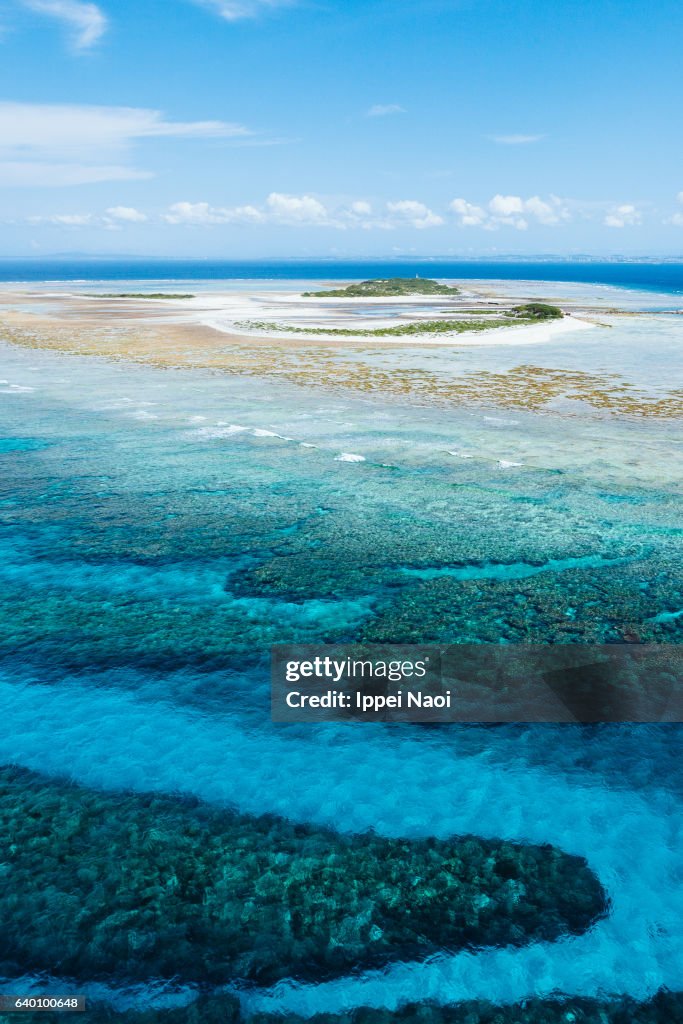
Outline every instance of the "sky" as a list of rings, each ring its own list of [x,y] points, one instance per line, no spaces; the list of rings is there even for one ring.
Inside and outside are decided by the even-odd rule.
[[[514,0],[96,0],[0,0],[0,257],[38,257],[64,253],[216,258],[557,255],[683,255],[683,133],[681,129],[683,6],[676,0]]]

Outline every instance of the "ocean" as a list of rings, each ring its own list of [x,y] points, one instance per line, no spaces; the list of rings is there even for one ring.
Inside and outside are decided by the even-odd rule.
[[[669,292],[673,294],[683,294],[683,262],[627,262],[588,260],[579,262],[568,260],[451,261],[447,259],[371,261],[307,260],[268,260],[230,261],[201,259],[191,260],[80,258],[0,260],[0,282],[153,281],[220,281],[259,280],[266,281],[339,279],[346,280],[380,277],[428,277],[441,279],[572,282]]]
[[[661,987],[683,991],[683,816],[683,728],[677,725],[507,726],[274,725],[269,712],[269,649],[273,643],[621,643],[635,631],[644,642],[680,643],[683,638],[680,432],[678,422],[598,413],[421,404],[204,369],[169,369],[13,346],[3,341],[0,330],[0,763],[35,773],[48,787],[36,798],[36,776],[19,777],[3,796],[11,820],[59,806],[72,782],[109,801],[139,799],[145,851],[161,866],[184,839],[163,796],[189,816],[228,811],[251,823],[269,814],[276,821],[359,842],[369,834],[406,844],[467,836],[553,850],[581,860],[604,887],[608,909],[580,932],[514,942],[481,942],[422,955],[405,945],[386,964],[312,977],[283,969],[276,984],[253,983],[247,960],[228,982],[247,1012],[312,1015],[431,999],[443,1005],[482,999],[505,1005],[556,995],[649,998]],[[108,908],[126,932],[120,865],[113,856],[91,864],[86,846],[76,892],[58,890],[60,850],[78,842],[84,822],[71,815],[46,856],[13,877],[10,856],[0,895],[8,916],[14,885],[42,900],[41,863],[48,872],[40,937],[10,926],[0,944],[4,992],[16,990],[16,964],[25,963],[24,985],[85,991],[128,1009],[190,999],[198,978],[154,974],[153,942],[179,943],[200,961],[203,937],[183,932],[182,904],[195,898],[167,866],[147,880],[150,921],[137,918],[126,939],[151,972],[143,984],[115,967],[60,977],[59,965],[76,919],[96,946]],[[402,275],[586,283],[676,295],[683,289],[683,264],[552,263],[268,264],[26,261],[0,264],[2,281],[239,281],[313,280]],[[635,380],[644,350],[653,394],[679,372],[683,323],[650,315],[602,335],[587,331],[537,355],[550,366],[569,360],[609,368],[606,345]],[[501,374],[520,359],[506,347],[481,354],[435,352],[429,357]],[[355,879],[337,893],[334,942],[343,943],[370,911],[367,904],[345,911]],[[513,914],[531,882],[513,869],[495,916]],[[152,916],[160,891],[179,886],[172,925]],[[329,854],[317,848],[293,891],[329,868]],[[420,366],[424,353],[409,348],[399,357]],[[546,915],[555,921],[550,887]]]

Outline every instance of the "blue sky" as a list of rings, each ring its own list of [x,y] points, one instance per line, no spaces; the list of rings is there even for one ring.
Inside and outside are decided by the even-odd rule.
[[[632,0],[413,0],[96,0],[0,0],[0,256],[82,252],[214,257],[555,254],[683,254],[683,168],[680,117],[683,7],[672,0],[652,4]]]

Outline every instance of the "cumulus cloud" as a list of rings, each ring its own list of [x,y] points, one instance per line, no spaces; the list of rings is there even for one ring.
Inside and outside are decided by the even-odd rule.
[[[271,193],[268,197],[266,204],[271,217],[279,223],[290,224],[329,225],[330,221],[330,215],[326,207],[318,200],[311,196],[305,195],[300,197],[278,193]]]
[[[267,223],[295,226],[345,227],[345,223],[324,205],[320,200],[310,195],[298,196],[273,192],[266,199],[262,206],[244,205],[229,207],[213,206],[206,202],[178,202],[172,205],[162,217],[168,224],[209,225],[236,223]]]
[[[523,213],[525,204],[521,197],[512,195],[503,195],[497,194],[489,201],[489,209],[494,216],[504,219]]]
[[[163,137],[192,138],[241,138],[251,134],[242,125],[219,121],[178,122],[167,119],[162,112],[153,109],[72,104],[42,104],[2,101],[0,105],[0,183],[7,185],[70,185],[111,180],[121,180],[149,177],[149,173],[121,164],[121,158],[138,140]]]
[[[264,223],[288,226],[333,228],[343,230],[351,228],[379,228],[389,230],[408,226],[418,230],[442,225],[444,220],[423,203],[413,200],[403,200],[386,203],[376,214],[371,203],[363,199],[340,203],[327,203],[310,194],[296,195],[272,192],[260,206],[248,205],[228,207],[214,206],[206,202],[176,202],[162,216],[167,223],[177,225],[210,225],[236,223]]]
[[[640,224],[642,220],[642,214],[634,204],[622,204],[612,208],[606,215],[603,222],[605,226],[613,228],[623,228],[629,226],[634,226]]]
[[[33,216],[27,217],[28,223],[36,225],[41,224],[50,224],[58,226],[77,227],[90,226],[96,223],[97,220],[93,214],[60,214]]]
[[[390,202],[385,205],[389,214],[402,221],[418,229],[441,226],[444,222],[443,218],[435,213],[423,203],[412,200],[404,200],[396,202]]]
[[[141,223],[147,221],[147,215],[136,209],[131,207],[121,206],[109,207],[106,212],[108,216],[115,220],[131,223]]]
[[[43,14],[61,21],[70,29],[75,50],[84,51],[89,49],[97,43],[107,29],[107,18],[96,4],[79,0],[21,0],[23,6],[39,14]]]
[[[298,0],[194,0],[194,2],[212,11],[227,21],[234,21],[256,17],[261,14],[280,8],[294,6]]]
[[[148,219],[147,215],[132,207],[119,206],[108,208],[104,214],[84,213],[73,213],[29,216],[26,221],[33,225],[48,225],[67,228],[81,228],[90,227],[111,230],[122,230],[123,224],[134,224],[146,222]]]
[[[368,109],[365,116],[372,117],[382,117],[406,112],[404,108],[397,104],[375,104]]]
[[[546,201],[537,196],[533,196],[526,200],[524,206],[525,212],[529,214],[533,217],[540,223],[546,225],[554,225],[569,219],[570,215],[569,211],[559,198],[551,196],[550,201]]]
[[[260,202],[237,205],[214,205],[206,201],[178,201],[153,216],[132,206],[118,205],[110,206],[100,213],[59,213],[26,218],[29,223],[76,229],[88,227],[121,230],[160,220],[170,225],[203,228],[225,225],[275,225],[285,227],[348,230],[418,231],[443,227],[446,222],[443,216],[419,200],[407,199],[376,203],[363,199],[332,199],[308,193],[298,194],[272,192]],[[599,219],[608,227],[617,228],[641,224],[642,211],[633,204],[582,203],[553,196],[543,197],[498,193],[484,203],[477,204],[460,197],[453,199],[448,207],[460,226],[492,231],[507,227],[523,232],[531,226],[556,226],[568,222],[573,217]],[[664,222],[683,227],[683,211],[676,213]]]
[[[163,216],[168,224],[209,225],[235,223],[270,223],[303,226],[341,226],[335,217],[321,201],[310,195],[297,196],[280,193],[270,193],[262,207],[244,205],[229,207],[213,206],[207,202],[189,202],[185,201],[174,203]]]
[[[479,226],[485,224],[487,217],[485,210],[481,207],[470,203],[462,198],[456,198],[450,204],[450,209],[458,215],[463,226]]]
[[[224,207],[214,207],[206,202],[193,202],[182,201],[171,205],[162,218],[169,224],[206,225],[221,224],[241,222],[259,222],[265,220],[264,214],[255,207],[247,205],[230,208]]]
[[[467,227],[480,227],[486,230],[495,230],[504,226],[511,226],[518,230],[526,230],[531,222],[548,226],[559,224],[570,219],[570,212],[565,202],[554,195],[545,200],[538,196],[525,198],[515,195],[495,194],[484,207],[473,204],[462,198],[456,198],[450,204],[450,209],[457,215],[459,225]]]
[[[533,143],[541,140],[545,136],[538,134],[511,134],[509,135],[499,135],[487,136],[490,140],[496,143],[504,145],[521,145]]]

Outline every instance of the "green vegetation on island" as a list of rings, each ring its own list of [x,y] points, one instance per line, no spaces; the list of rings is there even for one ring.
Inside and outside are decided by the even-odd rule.
[[[559,319],[565,316],[560,308],[546,303],[536,302],[532,302],[521,305],[515,307],[510,311],[510,315],[527,320],[537,321],[540,320]]]
[[[586,930],[607,911],[606,893],[585,860],[552,847],[473,837],[404,839],[384,837],[372,832],[351,835],[270,815],[254,816],[157,794],[103,793],[43,777],[21,768],[0,768],[0,833],[4,838],[0,900],[0,971],[10,977],[34,971],[87,980],[118,978],[137,981],[166,978],[216,985],[243,979],[269,985],[285,978],[316,981],[394,962],[422,959],[439,951],[550,941]]]
[[[344,288],[303,293],[303,297],[344,297],[348,298],[359,297],[390,297],[412,295],[429,295],[452,296],[458,294],[459,290],[455,287],[441,284],[434,280],[416,277],[412,278],[373,279],[350,285]]]
[[[560,319],[565,315],[559,307],[539,302],[532,302],[508,308],[458,309],[459,318],[417,321],[373,328],[335,327],[302,327],[291,324],[263,321],[242,321],[235,324],[236,329],[269,332],[334,337],[397,337],[433,334],[458,334],[488,330],[496,328],[535,324],[544,321]],[[442,288],[436,282],[418,282]],[[387,282],[363,282],[368,285],[383,284]],[[347,289],[343,294],[349,294]]]
[[[244,321],[234,324],[237,329],[253,330],[308,335],[336,337],[396,337],[431,334],[460,334],[535,323],[540,319],[548,319],[543,317],[512,314],[482,319],[421,321],[393,326],[367,329],[359,328],[328,328],[324,327],[306,328],[286,324],[261,321]]]

